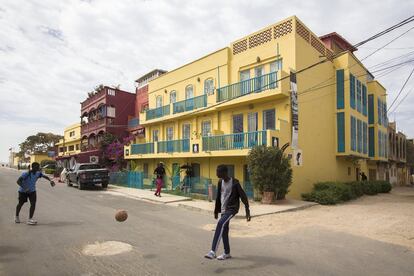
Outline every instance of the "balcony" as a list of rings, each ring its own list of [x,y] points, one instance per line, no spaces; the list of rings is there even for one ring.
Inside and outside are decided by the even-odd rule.
[[[181,140],[161,141],[157,144],[158,153],[164,153],[183,152],[189,152],[190,150],[190,139],[183,139]]]
[[[233,99],[253,93],[259,93],[266,90],[273,89],[278,87],[277,76],[277,72],[272,72],[259,77],[257,77],[246,80],[236,83],[217,89],[217,102],[227,101]]]
[[[194,97],[192,98],[177,102],[173,104],[173,114],[189,111],[207,106],[207,95],[202,95],[200,96]]]
[[[109,124],[108,120],[104,118],[96,121],[94,121],[82,124],[81,127],[81,133],[84,137],[84,135],[89,136],[89,134],[102,128],[103,128]]]
[[[131,154],[149,154],[154,153],[154,143],[146,143],[144,144],[132,144],[131,147]]]
[[[167,105],[153,109],[147,110],[146,113],[146,120],[150,120],[158,118],[169,115],[170,113],[170,105]]]
[[[264,131],[260,131],[240,133],[230,134],[226,135],[212,136],[206,136],[202,138],[203,151],[218,151],[229,150],[248,149],[258,145],[267,145],[267,133],[264,129]]]
[[[129,120],[128,123],[128,129],[133,129],[139,126],[139,118],[133,118]]]

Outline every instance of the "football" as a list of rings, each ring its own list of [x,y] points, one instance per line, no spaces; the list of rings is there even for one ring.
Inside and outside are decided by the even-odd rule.
[[[128,217],[127,211],[125,210],[118,210],[115,215],[115,219],[119,222],[121,222],[125,221]]]

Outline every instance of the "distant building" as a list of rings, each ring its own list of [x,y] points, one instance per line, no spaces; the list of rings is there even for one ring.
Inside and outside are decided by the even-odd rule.
[[[64,134],[62,139],[56,144],[57,148],[57,154],[56,159],[61,167],[69,168],[73,167],[76,162],[77,155],[81,152],[80,146],[81,146],[81,123],[77,123],[69,126],[64,129]]]
[[[388,146],[389,152],[388,156],[389,162],[388,166],[387,179],[394,185],[407,185],[409,180],[409,171],[407,167],[407,142],[406,135],[396,129],[396,122],[390,122],[388,126]]]
[[[77,162],[97,162],[101,159],[102,155],[99,145],[105,133],[110,133],[121,139],[128,135],[128,117],[135,113],[135,94],[115,88],[104,86],[99,92],[93,95],[81,103],[81,151],[77,156]]]

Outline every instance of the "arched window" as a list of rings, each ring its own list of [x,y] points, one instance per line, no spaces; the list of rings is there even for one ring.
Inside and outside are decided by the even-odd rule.
[[[214,80],[211,78],[204,80],[204,94],[211,95],[215,94],[214,93]]]
[[[156,108],[162,107],[162,96],[157,96],[156,99]]]
[[[186,99],[189,99],[194,97],[193,85],[188,85],[185,89],[185,91]]]
[[[177,94],[175,90],[174,90],[170,92],[170,102],[171,104],[176,102],[177,100]]]

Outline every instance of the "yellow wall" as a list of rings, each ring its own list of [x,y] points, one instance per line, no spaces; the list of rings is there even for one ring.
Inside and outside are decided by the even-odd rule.
[[[30,157],[30,163],[37,162],[40,164],[43,160],[52,160],[54,159],[50,157],[46,154],[31,154]]]

